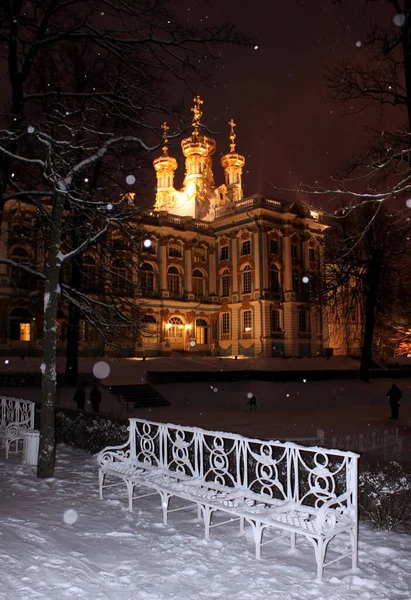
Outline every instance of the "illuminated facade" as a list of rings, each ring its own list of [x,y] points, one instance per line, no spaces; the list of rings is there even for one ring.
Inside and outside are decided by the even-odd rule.
[[[186,352],[227,356],[314,356],[325,353],[329,343],[321,307],[309,303],[310,286],[315,286],[322,269],[323,222],[321,213],[301,204],[291,204],[256,195],[243,198],[242,177],[245,158],[236,151],[235,122],[229,121],[230,151],[220,158],[225,180],[219,187],[214,180],[212,158],[216,148],[216,140],[205,134],[201,123],[201,100],[198,96],[194,101],[191,135],[180,142],[186,169],[182,186],[178,191],[173,185],[178,162],[168,153],[167,124],[163,124],[164,138],[162,154],[153,161],[157,180],[157,192],[153,209],[145,211],[142,224],[147,232],[147,244],[143,245],[138,280],[134,289],[137,300],[145,306],[145,333],[128,348],[128,354],[139,356]],[[35,338],[41,339],[41,332],[36,329],[35,316],[27,301],[27,293],[20,299],[5,292],[12,274],[8,265],[0,265],[0,324],[0,352],[40,350]],[[101,353],[103,342],[83,325],[81,351],[84,355]],[[0,250],[18,260],[28,260],[29,244],[12,244],[8,243]],[[13,225],[6,220],[2,227],[9,227],[13,237]],[[60,316],[58,328],[64,328],[64,315]],[[64,338],[59,343],[64,348]]]

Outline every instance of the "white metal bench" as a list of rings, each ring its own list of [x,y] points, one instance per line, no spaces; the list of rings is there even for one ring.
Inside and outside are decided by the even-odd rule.
[[[0,443],[2,448],[5,448],[6,458],[8,458],[9,454],[23,452],[23,448],[26,434],[34,431],[35,413],[35,402],[10,397],[0,396],[0,405],[1,409],[0,416]]]
[[[124,445],[104,448],[98,455],[100,499],[105,488],[126,484],[129,509],[133,509],[133,500],[156,493],[160,495],[163,514],[163,523],[167,525],[168,513],[188,507],[171,507],[171,498],[178,497],[197,507],[198,515],[204,520],[206,540],[212,528],[237,519],[242,533],[247,522],[251,527],[255,544],[255,558],[260,559],[262,545],[278,540],[280,536],[263,541],[263,533],[281,530],[282,536],[289,536],[291,548],[295,549],[297,536],[305,536],[314,546],[318,579],[322,579],[324,567],[350,556],[353,571],[357,565],[358,533],[357,485],[358,479],[358,455],[351,452],[304,446],[289,442],[268,441],[246,438],[241,435],[209,431],[197,428],[151,422],[139,419],[129,419],[129,439]],[[341,545],[337,544],[337,557],[325,563],[327,549],[331,540],[339,540],[345,535],[349,543],[349,552],[341,552]],[[220,511],[230,516],[222,522],[212,522],[213,515]]]

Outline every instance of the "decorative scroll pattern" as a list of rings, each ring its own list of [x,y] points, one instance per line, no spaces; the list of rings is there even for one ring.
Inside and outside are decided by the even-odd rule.
[[[171,471],[191,476],[197,476],[196,455],[196,436],[192,431],[182,428],[178,428],[168,425],[165,433],[166,439],[166,448],[165,461],[164,465]]]
[[[4,427],[9,424],[12,423],[26,424],[30,429],[34,429],[35,402],[9,397],[0,396],[1,406],[1,426]]]
[[[223,434],[204,435],[209,432],[205,432],[198,436],[201,441],[202,451],[202,463],[200,466],[200,475],[208,482],[212,482],[222,486],[235,487],[239,480],[240,456],[240,452],[238,440],[224,437]]]
[[[138,462],[156,466],[163,466],[162,453],[162,431],[164,428],[160,424],[134,420],[134,426],[136,428],[134,439],[136,444],[135,453],[135,457]],[[133,426],[132,422],[130,425],[130,430]],[[132,435],[132,431],[129,433]]]
[[[247,480],[245,483],[246,487],[256,493],[266,495],[270,498],[287,499],[287,482],[289,478],[288,466],[289,462],[289,450],[283,445],[267,442],[249,442],[246,444]]]

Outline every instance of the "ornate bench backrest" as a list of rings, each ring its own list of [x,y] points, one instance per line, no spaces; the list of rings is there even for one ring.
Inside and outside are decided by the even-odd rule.
[[[0,396],[1,408],[1,425],[4,427],[9,424],[14,422],[27,424],[30,429],[34,429],[35,409],[35,403],[31,401],[28,401],[11,397]]]
[[[268,499],[286,500],[318,509],[324,502],[344,496],[344,505],[357,505],[357,467],[358,455],[351,452],[308,447],[289,442],[267,441],[246,438],[241,435],[204,430],[199,428],[151,422],[139,419],[130,419],[130,435],[131,457],[139,461],[192,477],[197,477],[211,484],[232,488],[246,487],[258,497],[264,496]]]

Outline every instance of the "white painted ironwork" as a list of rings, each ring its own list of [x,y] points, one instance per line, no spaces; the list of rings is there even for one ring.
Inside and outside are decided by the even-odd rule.
[[[10,397],[0,396],[0,443],[2,448],[5,447],[6,455],[7,459],[9,454],[23,452],[24,440],[27,433],[33,432],[34,428],[35,410],[35,402]]]
[[[358,455],[352,452],[299,445],[294,443],[252,439],[236,434],[209,431],[197,428],[151,422],[139,419],[129,419],[129,440],[121,446],[104,448],[98,455],[99,471],[99,494],[103,498],[103,489],[125,482],[127,491],[129,510],[133,509],[133,500],[155,493],[160,494],[163,517],[163,524],[167,524],[169,513],[183,508],[170,508],[170,500],[175,496],[195,505],[204,522],[206,540],[211,528],[224,523],[212,523],[213,513],[220,511],[230,514],[229,522],[239,521],[241,533],[246,522],[252,527],[256,558],[260,558],[264,534],[270,530],[285,530],[291,541],[291,549],[295,548],[297,535],[303,535],[313,544],[317,563],[317,578],[322,579],[327,548],[330,541],[344,534],[350,538],[352,567],[356,569],[358,514],[357,504],[358,474],[357,469]],[[105,483],[106,476],[115,476],[115,483]]]

